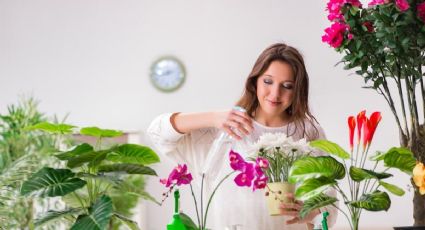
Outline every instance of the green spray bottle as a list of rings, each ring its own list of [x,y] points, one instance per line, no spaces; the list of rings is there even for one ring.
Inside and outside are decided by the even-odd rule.
[[[174,211],[173,218],[170,224],[167,225],[167,230],[186,230],[186,228],[181,219],[179,209],[179,201],[180,195],[178,190],[177,188],[174,192],[174,200],[175,202],[174,207]]]

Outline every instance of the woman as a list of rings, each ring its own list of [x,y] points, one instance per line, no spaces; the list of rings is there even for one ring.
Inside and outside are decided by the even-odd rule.
[[[235,110],[218,112],[184,113],[163,114],[154,120],[148,129],[148,133],[158,150],[180,163],[186,163],[197,181],[202,173],[206,174],[207,189],[213,188],[217,181],[229,172],[227,154],[231,148],[243,155],[247,148],[265,132],[282,132],[296,140],[306,137],[308,141],[325,138],[324,132],[310,112],[308,105],[308,91],[309,83],[308,76],[302,56],[295,48],[279,42],[267,48],[260,55],[246,81],[244,93],[236,105],[246,109],[246,112]],[[227,180],[219,189],[214,198],[214,221],[210,221],[207,227],[214,229],[231,229],[236,226],[242,226],[243,230],[276,229],[301,229],[312,228],[315,221],[320,218],[320,210],[315,210],[302,220],[298,217],[299,211],[302,207],[302,202],[298,201],[293,205],[282,205],[282,216],[272,217],[268,215],[265,205],[264,192],[258,190],[253,192],[249,189],[237,187],[232,180]],[[231,140],[218,148],[212,148],[212,144],[223,131],[231,136]],[[334,224],[337,211],[331,205],[328,209],[330,213],[329,224]]]

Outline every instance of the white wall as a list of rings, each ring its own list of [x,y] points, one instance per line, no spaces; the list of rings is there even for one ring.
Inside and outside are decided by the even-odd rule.
[[[41,101],[40,108],[48,114],[64,115],[70,113],[68,122],[78,125],[95,125],[107,128],[144,131],[155,116],[166,111],[198,111],[230,108],[241,93],[244,80],[258,55],[265,47],[275,42],[286,42],[300,49],[305,57],[311,80],[311,107],[324,128],[329,139],[347,147],[346,117],[366,108],[369,113],[375,110],[383,111],[383,119],[374,139],[374,148],[384,150],[398,143],[397,131],[393,117],[384,99],[372,91],[361,89],[362,79],[339,66],[333,67],[342,57],[321,41],[322,30],[329,25],[326,18],[325,1],[268,0],[204,0],[176,0],[172,1],[160,0],[75,0],[71,1],[49,0],[0,0],[0,112],[4,112],[6,105],[17,102],[18,95],[31,94]],[[181,89],[176,92],[167,94],[159,92],[151,85],[148,76],[150,66],[154,60],[163,55],[174,55],[183,61],[187,70],[187,80]],[[388,212],[370,213],[364,212],[361,222],[362,227],[389,229],[391,226],[412,225],[412,195],[408,194],[401,198],[392,196],[392,207]],[[164,229],[165,221],[171,218],[171,207],[154,207],[148,205],[147,215],[148,229]],[[173,165],[164,158],[164,163],[157,169],[163,178]],[[154,178],[149,189],[160,199],[162,189]],[[393,181],[404,188],[409,183],[408,178],[397,175]],[[346,220],[340,216],[338,226],[347,230]]]

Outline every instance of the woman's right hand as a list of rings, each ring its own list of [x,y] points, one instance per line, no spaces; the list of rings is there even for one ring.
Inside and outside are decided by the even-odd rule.
[[[247,115],[246,112],[242,112],[233,109],[229,111],[217,112],[216,115],[215,127],[219,128],[227,133],[232,137],[238,140],[242,139],[242,135],[247,135],[251,133],[253,129],[252,118]]]

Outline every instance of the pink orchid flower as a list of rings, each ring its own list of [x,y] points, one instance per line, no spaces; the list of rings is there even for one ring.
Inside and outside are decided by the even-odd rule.
[[[187,165],[185,164],[182,165],[178,164],[178,166],[173,169],[169,175],[167,179],[161,179],[160,181],[161,183],[166,185],[166,187],[170,187],[172,185],[177,185],[179,186],[183,184],[189,184],[193,179],[191,174],[187,172]]]
[[[253,191],[255,191],[257,189],[261,189],[265,188],[265,187],[267,183],[268,177],[263,175],[262,177],[257,177],[254,181],[253,187]]]
[[[229,153],[229,155],[230,165],[233,170],[242,171],[244,171],[247,163],[240,154],[231,150]]]
[[[243,171],[234,178],[235,183],[239,186],[241,187],[245,186],[250,188],[255,177],[255,172],[253,164],[249,163],[247,163],[245,168],[244,171]]]

